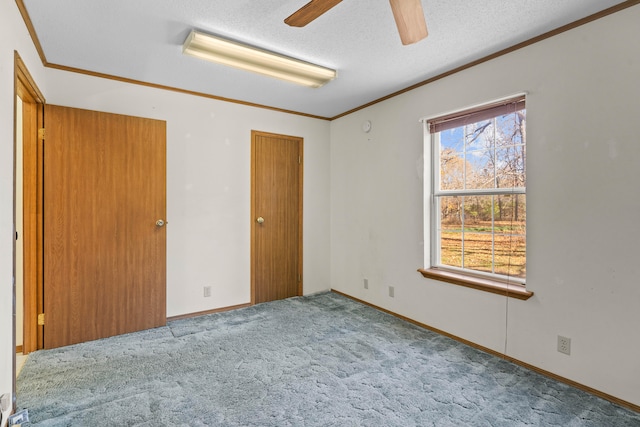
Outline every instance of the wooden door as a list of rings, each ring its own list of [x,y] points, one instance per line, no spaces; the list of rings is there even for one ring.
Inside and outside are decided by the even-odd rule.
[[[44,348],[52,348],[160,326],[166,324],[166,227],[156,225],[157,220],[165,220],[166,162],[166,122],[56,106],[45,105],[44,179],[44,301],[45,317]]]
[[[302,138],[252,131],[252,304],[302,295],[302,165],[303,143]]]

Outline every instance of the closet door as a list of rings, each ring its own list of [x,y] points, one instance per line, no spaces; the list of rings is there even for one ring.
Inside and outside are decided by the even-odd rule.
[[[258,303],[302,295],[302,160],[303,138],[252,131],[252,303]]]

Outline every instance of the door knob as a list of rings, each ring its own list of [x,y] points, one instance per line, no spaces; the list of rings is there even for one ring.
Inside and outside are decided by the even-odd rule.
[[[265,221],[263,217],[258,217],[256,221],[257,221],[257,223],[261,224],[265,222],[263,221]]]
[[[161,227],[162,227],[166,224],[168,223],[161,219],[160,219],[156,221],[156,226]]]

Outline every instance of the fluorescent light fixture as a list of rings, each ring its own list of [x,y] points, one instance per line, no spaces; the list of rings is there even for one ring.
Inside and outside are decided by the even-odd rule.
[[[192,30],[183,46],[183,53],[203,59],[246,70],[310,87],[319,87],[334,79],[338,73],[334,70],[309,63],[221,38]]]

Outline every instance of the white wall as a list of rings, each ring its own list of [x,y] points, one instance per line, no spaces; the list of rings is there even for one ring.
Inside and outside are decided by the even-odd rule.
[[[304,294],[329,290],[329,125],[326,121],[160,90],[51,69],[47,69],[45,80],[48,88],[47,103],[159,119],[167,121],[167,269],[167,316],[173,316],[250,302],[250,185],[251,129],[304,137],[304,231],[303,235],[304,273]],[[212,298],[203,298],[204,285],[212,286]]]
[[[634,7],[422,87],[332,122],[331,129],[331,284],[336,289],[492,349],[504,352],[513,357],[638,405],[640,398],[640,343],[637,332],[640,324],[640,264],[637,259],[640,236],[640,140],[638,128],[640,113],[640,48],[640,5]],[[525,302],[423,278],[415,269],[423,266],[423,132],[418,119],[462,108],[527,90],[528,244],[527,286],[536,296]],[[572,354],[568,356],[556,352],[556,338],[558,334],[572,338]],[[363,120],[373,121],[369,135],[360,130]],[[395,299],[387,296],[388,285],[395,285]],[[369,278],[369,289],[364,291],[362,278]]]
[[[16,6],[14,2],[0,2],[0,394],[10,392],[12,387],[12,363],[15,351],[13,344],[13,295],[12,274],[13,252],[13,202],[14,122],[14,50],[18,51],[36,81],[40,81],[44,70]],[[45,86],[40,86],[40,90],[45,90]]]

